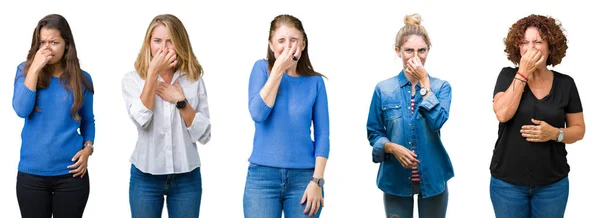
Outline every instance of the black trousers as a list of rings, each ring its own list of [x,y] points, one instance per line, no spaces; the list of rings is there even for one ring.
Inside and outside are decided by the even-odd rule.
[[[90,189],[89,182],[88,171],[83,178],[79,177],[74,178],[72,174],[56,176],[40,176],[19,172],[17,176],[17,184],[16,188],[18,201],[22,217],[25,218],[56,218],[81,218],[83,214],[88,198]]]

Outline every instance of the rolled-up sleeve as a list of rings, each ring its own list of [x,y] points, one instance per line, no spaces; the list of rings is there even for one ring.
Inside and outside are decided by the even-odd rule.
[[[126,108],[129,116],[136,125],[144,130],[148,126],[152,119],[153,115],[153,111],[147,108],[146,107],[141,100],[140,96],[143,88],[144,83],[136,72],[130,72],[123,77],[122,84],[122,92],[125,103]]]
[[[249,81],[248,98],[248,107],[252,118],[256,123],[260,123],[265,121],[269,116],[272,108],[267,105],[266,104],[260,95],[260,91],[265,84],[268,78],[267,66],[267,62],[263,60],[258,60],[254,65],[250,77]]]
[[[18,116],[22,118],[26,118],[31,114],[34,108],[35,104],[36,96],[36,90],[31,90],[25,86],[24,82],[25,80],[25,76],[23,73],[24,63],[21,63],[17,68],[14,83],[14,89],[12,103],[13,108]]]
[[[418,110],[421,114],[426,120],[430,127],[434,131],[439,131],[442,127],[444,123],[448,120],[452,94],[451,93],[451,87],[448,82],[444,81],[440,88],[438,92],[433,92],[423,99],[419,106]]]
[[[201,144],[205,144],[209,142],[211,138],[211,127],[210,120],[208,103],[206,90],[203,79],[199,77],[199,85],[197,97],[198,97],[198,103],[195,109],[196,113],[191,125],[187,129],[188,132],[193,142],[200,142]]]
[[[384,146],[389,140],[386,135],[386,132],[382,118],[381,107],[381,102],[379,90],[376,88],[373,95],[371,102],[367,123],[367,133],[368,139],[372,148],[372,161],[375,163],[379,163],[385,161],[385,155]]]

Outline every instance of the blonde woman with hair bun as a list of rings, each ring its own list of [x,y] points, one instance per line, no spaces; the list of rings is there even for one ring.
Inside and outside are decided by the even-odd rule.
[[[435,218],[440,217],[445,217],[448,200],[447,181],[454,176],[452,164],[440,137],[440,130],[448,119],[451,101],[451,86],[447,81],[431,76],[424,66],[431,47],[431,43],[428,33],[421,24],[421,17],[418,13],[405,16],[404,21],[405,25],[397,33],[395,45],[395,52],[402,60],[404,66],[398,75],[382,81],[377,84],[372,99],[368,116],[367,127],[368,139],[372,148],[373,162],[379,163],[377,185],[384,193],[384,204],[386,217],[413,217],[414,200],[412,195],[418,195],[418,205],[419,217]]]

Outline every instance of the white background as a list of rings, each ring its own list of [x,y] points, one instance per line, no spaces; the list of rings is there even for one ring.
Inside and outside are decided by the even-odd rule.
[[[154,16],[163,13],[171,13],[179,17],[187,28],[195,52],[206,73],[204,78],[208,92],[212,126],[212,140],[199,148],[202,161],[203,192],[200,217],[243,217],[242,199],[254,128],[247,107],[247,86],[250,71],[255,61],[266,56],[269,23],[275,15],[286,13],[294,15],[303,21],[310,43],[310,55],[314,68],[329,77],[326,83],[329,97],[331,128],[331,152],[326,171],[325,206],[321,217],[384,217],[382,193],[375,185],[378,164],[371,163],[371,148],[368,143],[365,125],[373,89],[377,82],[395,75],[401,70],[401,61],[394,54],[394,40],[406,14],[420,13],[434,45],[425,66],[432,75],[449,81],[454,91],[450,117],[442,131],[443,141],[453,163],[456,176],[449,181],[448,217],[494,217],[489,197],[489,164],[497,134],[497,122],[492,109],[492,96],[497,76],[503,66],[512,66],[505,57],[503,42],[509,27],[519,19],[533,13],[552,16],[561,20],[568,34],[568,54],[555,69],[575,78],[583,104],[587,129],[584,140],[568,146],[568,159],[571,166],[569,200],[565,217],[590,217],[597,212],[598,183],[598,118],[597,81],[597,53],[600,49],[597,24],[600,16],[587,1],[503,1],[496,3],[481,1],[362,1],[358,3],[319,1],[217,1],[203,2],[181,1],[97,1],[72,2],[58,1],[11,1],[12,6],[3,5],[0,10],[0,18],[3,22],[0,42],[0,70],[6,78],[0,82],[0,105],[3,141],[0,156],[0,193],[1,217],[20,217],[15,188],[23,120],[16,115],[11,106],[14,76],[17,65],[25,60],[35,25],[44,15],[58,12],[66,17],[72,28],[82,67],[92,75],[95,87],[96,151],[90,159],[91,192],[84,217],[130,217],[128,195],[130,157],[137,137],[135,127],[127,116],[121,93],[121,79],[125,73],[132,70],[148,24]]]

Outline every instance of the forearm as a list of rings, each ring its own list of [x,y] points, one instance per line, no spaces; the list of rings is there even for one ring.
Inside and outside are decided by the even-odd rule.
[[[190,127],[191,126],[193,121],[196,114],[196,111],[191,107],[189,103],[182,109],[179,109],[179,111],[183,119],[186,126],[186,127]]]
[[[493,107],[498,120],[501,122],[505,122],[511,119],[514,115],[520,103],[520,100],[525,87],[526,83],[513,78],[513,81],[509,87],[505,92],[497,94],[494,100]]]
[[[326,165],[327,159],[327,158],[319,156],[316,159],[314,172],[313,177],[318,178],[324,178],[324,173]]]
[[[145,107],[152,111],[153,111],[154,107],[156,90],[157,90],[158,77],[153,75],[149,73],[147,76],[140,98]]]
[[[37,83],[39,74],[39,70],[32,67],[29,68],[24,81],[25,86],[30,90],[35,91],[37,87]]]
[[[397,144],[390,142],[386,142],[384,145],[384,152],[387,153],[393,154],[393,153],[396,148]]]
[[[563,142],[566,144],[571,144],[576,142],[580,140],[584,137],[585,131],[585,127],[581,126],[570,126],[572,127],[563,128]]]
[[[272,107],[274,105],[279,87],[281,80],[283,76],[283,72],[275,68],[274,67],[272,71],[269,75],[269,77],[263,87],[260,91],[260,95],[263,100],[267,106]]]

